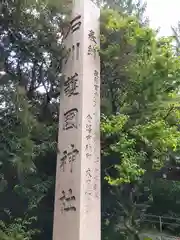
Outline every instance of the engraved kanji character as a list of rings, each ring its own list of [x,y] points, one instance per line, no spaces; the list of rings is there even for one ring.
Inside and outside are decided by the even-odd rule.
[[[86,153],[86,157],[89,158],[93,155],[89,153]]]
[[[89,39],[95,43],[96,45],[97,43],[95,33],[93,30],[90,30],[88,35]]]
[[[64,173],[65,169],[65,166],[67,158],[67,153],[66,149],[63,153],[63,156],[60,160],[61,164],[60,162],[60,168],[62,168]]]
[[[69,48],[66,52],[64,59],[64,60],[65,65],[68,61],[70,57],[71,53],[71,48]]]
[[[77,155],[79,152],[76,148],[75,150],[74,144],[71,144],[72,151],[68,153],[69,164],[70,163],[71,164],[70,171],[71,172],[73,171],[73,167],[72,169],[73,166],[73,163],[76,159]]]
[[[78,75],[76,72],[73,76],[69,77],[68,78],[66,82],[65,80],[64,87],[64,91],[66,96],[70,97],[70,96],[79,94],[79,92],[77,92],[78,84],[77,86],[78,78],[77,79]]]
[[[92,178],[91,169],[89,167],[86,171],[86,177],[91,178]]]
[[[63,126],[63,130],[69,130],[67,129],[77,128],[78,124],[78,109],[76,108],[74,108],[64,113],[64,119]]]
[[[86,190],[85,195],[91,196],[92,195],[91,191],[87,191]]]
[[[75,196],[72,195],[72,189],[69,189],[67,198],[66,195],[66,194],[64,190],[62,191],[62,195],[59,199],[61,202],[62,207],[61,208],[61,212],[68,211],[76,211],[76,207],[74,205],[75,200],[76,200]]]
[[[93,107],[97,106],[96,105],[96,96],[94,94],[93,101]]]
[[[89,113],[87,117],[86,117],[89,123],[91,122],[92,118],[92,117]]]
[[[94,84],[95,82],[94,86],[96,91],[98,91],[99,85],[99,74],[97,70],[95,70],[94,73]]]
[[[79,41],[76,45],[76,60],[79,60],[80,52],[80,43]]]
[[[65,212],[64,211],[65,205],[65,191],[62,191],[62,195],[59,199],[61,202],[61,213]]]
[[[99,85],[98,84],[94,84],[95,90],[95,94],[99,95],[98,94],[97,92],[99,88]]]
[[[96,57],[96,48],[94,46],[90,45],[88,47],[88,55],[93,55],[94,57],[95,59]]]
[[[72,195],[73,193],[72,194],[72,189],[69,189],[68,193],[68,197],[66,198],[67,206],[63,209],[66,211],[76,211],[76,208],[73,203],[76,199],[74,195]]]
[[[71,27],[71,33],[73,33],[78,30],[80,29],[81,23],[80,18],[81,20],[81,15],[79,15],[73,19],[70,23]]]
[[[99,76],[99,72],[96,70],[94,70],[94,76],[97,77]]]
[[[89,135],[86,136],[86,139],[89,140],[93,137],[89,134]]]
[[[92,146],[90,144],[86,144],[85,151],[93,152],[92,151]]]
[[[86,131],[90,134],[92,131],[92,125],[90,124],[86,124]]]
[[[72,48],[72,60],[74,60],[75,50],[75,45],[73,45]]]

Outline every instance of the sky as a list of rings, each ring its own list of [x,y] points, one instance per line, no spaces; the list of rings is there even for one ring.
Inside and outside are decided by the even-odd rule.
[[[146,0],[147,4],[147,9],[146,14],[149,18],[151,27],[156,29],[159,27],[161,28],[160,31],[159,35],[162,36],[168,36],[172,34],[171,27],[172,26],[176,26],[178,21],[179,19],[180,21],[180,0]]]

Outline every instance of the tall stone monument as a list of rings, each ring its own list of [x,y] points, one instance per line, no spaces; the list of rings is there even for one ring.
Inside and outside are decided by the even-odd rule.
[[[90,0],[74,0],[70,25],[70,29],[67,33],[66,39],[67,57],[64,62],[64,72],[65,78],[61,94],[60,109],[58,150],[56,180],[54,220],[53,240],[100,240],[101,236],[100,225],[101,222],[100,215],[100,59],[97,49],[99,45],[99,25],[100,9]]]

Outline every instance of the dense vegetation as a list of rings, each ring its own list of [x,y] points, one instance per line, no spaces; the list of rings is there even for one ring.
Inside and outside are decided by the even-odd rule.
[[[153,215],[167,217],[162,226],[162,230],[173,235],[180,235],[180,224],[178,220],[180,216],[180,186],[178,175],[178,169],[180,149],[180,133],[179,129],[180,113],[179,99],[180,71],[179,50],[180,44],[178,28],[174,28],[175,38],[178,46],[173,47],[173,37],[157,38],[157,33],[148,26],[148,22],[143,15],[145,7],[141,2],[119,0],[113,2],[107,0],[101,12],[101,100],[102,193],[102,236],[103,240],[130,239],[138,240],[140,232],[148,230],[159,229],[159,220],[146,217]],[[54,186],[57,150],[56,149],[58,124],[59,94],[61,87],[61,73],[62,61],[65,55],[65,50],[60,38],[63,33],[69,11],[69,7],[66,1],[3,0],[0,4],[0,170],[0,240],[31,240],[41,239],[48,240],[52,239],[53,210],[54,206]]]

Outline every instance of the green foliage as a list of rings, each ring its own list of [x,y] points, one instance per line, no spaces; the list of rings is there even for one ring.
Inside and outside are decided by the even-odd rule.
[[[105,114],[102,118],[101,126],[102,136],[102,151],[103,161],[109,161],[103,163],[104,173],[104,177],[111,187],[111,191],[114,195],[116,200],[112,199],[110,201],[117,201],[116,212],[119,207],[120,214],[125,218],[119,225],[125,224],[125,230],[121,228],[120,233],[125,232],[136,239],[139,239],[137,235],[142,230],[143,226],[140,215],[154,204],[153,199],[152,188],[157,175],[162,176],[160,172],[168,166],[172,164],[177,164],[176,157],[179,153],[179,82],[180,72],[179,57],[174,54],[172,43],[173,38],[165,38],[157,39],[156,34],[153,30],[146,26],[142,26],[137,19],[131,16],[126,16],[111,9],[102,12],[101,17],[101,45],[102,107]],[[118,217],[113,217],[114,222],[118,223]],[[165,191],[160,187],[158,189],[159,193]],[[107,210],[107,215],[111,213]],[[149,224],[149,228],[153,227]]]
[[[144,16],[144,15],[146,8],[146,2],[139,0],[114,0],[116,1],[109,0],[105,0],[107,1],[104,1],[106,7],[110,7],[110,8],[120,12],[124,14],[127,14],[128,16],[133,15],[137,17],[141,22],[146,23],[147,21],[147,20]]]
[[[102,134],[105,134],[109,136],[113,134],[118,134],[121,130],[122,132],[122,130],[128,119],[127,116],[124,115],[112,116],[109,118],[103,115],[102,114],[101,125],[101,130]]]
[[[20,218],[15,219],[12,224],[6,224],[2,221],[0,221],[0,239],[3,240],[31,240],[33,236],[34,235],[38,233],[38,230],[36,229],[29,229],[30,226],[34,220],[37,220],[33,217],[26,220],[24,220]]]
[[[117,140],[109,145],[107,150],[105,149],[107,155],[111,154],[111,152],[113,152],[118,153],[120,161],[120,165],[116,165],[114,166],[119,173],[121,177],[114,179],[113,180],[110,176],[106,176],[105,179],[112,185],[118,185],[122,183],[129,183],[134,181],[138,179],[138,177],[142,175],[144,171],[137,163],[141,162],[139,161],[144,161],[144,158],[142,153],[137,153],[135,149],[135,143],[136,143],[134,139],[130,139],[126,133],[124,133],[124,129],[123,129],[128,120],[128,118],[124,115],[120,115],[116,116],[113,116],[109,118],[110,119],[104,117],[104,118],[101,122],[101,131],[105,138],[113,138]]]
[[[0,20],[1,24],[0,29],[0,36],[1,40],[0,49],[0,157],[0,218],[2,221],[0,239],[34,239],[41,232],[40,238],[45,239],[51,239],[53,208],[54,182],[56,162],[56,143],[58,122],[59,88],[59,84],[61,72],[61,67],[64,51],[64,46],[59,41],[61,35],[64,27],[66,15],[68,12],[68,3],[64,1],[59,2],[55,1],[3,1],[0,5]],[[11,209],[11,213],[12,217],[7,219],[4,209]],[[31,216],[36,216],[37,221],[30,224]],[[38,232],[34,230],[34,226],[38,227]]]

